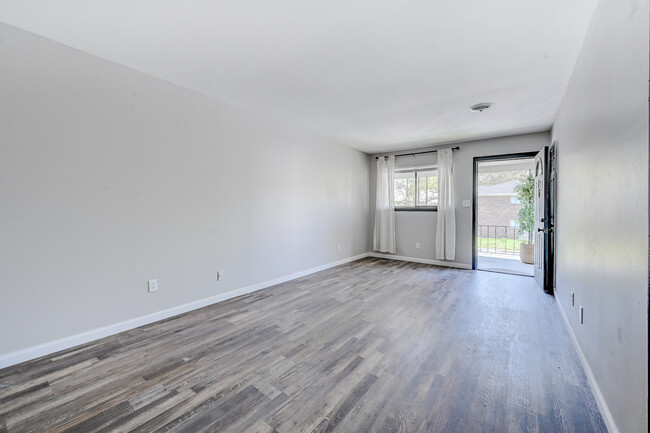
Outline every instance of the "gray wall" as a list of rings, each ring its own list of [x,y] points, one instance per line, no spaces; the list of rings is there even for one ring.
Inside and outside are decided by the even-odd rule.
[[[600,0],[553,128],[553,137],[558,146],[557,297],[615,423],[621,432],[648,432],[648,310],[648,61],[648,1]],[[578,304],[584,307],[584,326],[578,323]],[[576,307],[570,306],[571,291],[575,292]]]
[[[537,133],[461,143],[436,147],[412,149],[418,151],[459,146],[460,150],[454,152],[454,166],[456,217],[456,260],[452,263],[466,267],[471,267],[472,259],[472,207],[462,207],[462,200],[472,200],[473,190],[473,157],[538,151],[544,146],[550,144],[550,133]],[[396,240],[397,248],[396,255],[416,259],[435,260],[436,212],[418,212],[398,211],[396,215]],[[372,237],[374,225],[374,211],[376,199],[376,159],[376,155],[371,155],[369,175],[370,197],[370,210],[368,229],[368,250],[372,252]],[[407,153],[412,150],[402,150],[392,154]],[[420,249],[415,248],[415,242],[420,242]]]
[[[2,24],[0,26],[0,295],[0,355],[177,306],[354,256],[367,252],[368,190],[368,155],[300,132],[259,116]],[[146,292],[146,280],[159,278],[159,293]],[[225,280],[216,283],[216,270],[224,270]]]

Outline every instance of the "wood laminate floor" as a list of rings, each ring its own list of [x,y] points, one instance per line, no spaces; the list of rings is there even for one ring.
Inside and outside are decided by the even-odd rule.
[[[543,294],[532,278],[376,259],[364,259],[16,366],[0,370],[0,432],[292,432],[607,432],[553,297]]]

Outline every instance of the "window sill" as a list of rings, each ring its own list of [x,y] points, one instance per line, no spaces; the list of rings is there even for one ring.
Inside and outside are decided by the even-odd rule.
[[[394,210],[397,211],[406,211],[427,212],[437,212],[437,206],[421,206],[417,207],[395,207]]]

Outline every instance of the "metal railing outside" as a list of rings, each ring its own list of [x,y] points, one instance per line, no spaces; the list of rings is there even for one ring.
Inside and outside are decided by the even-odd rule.
[[[477,250],[479,253],[492,254],[518,255],[520,245],[522,241],[519,236],[517,227],[490,225],[478,225],[476,234],[477,240]]]

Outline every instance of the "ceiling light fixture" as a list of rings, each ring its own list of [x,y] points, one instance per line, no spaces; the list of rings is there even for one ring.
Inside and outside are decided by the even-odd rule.
[[[489,109],[493,108],[494,104],[489,102],[485,102],[483,103],[479,103],[469,107],[470,111],[475,112],[482,112]]]

